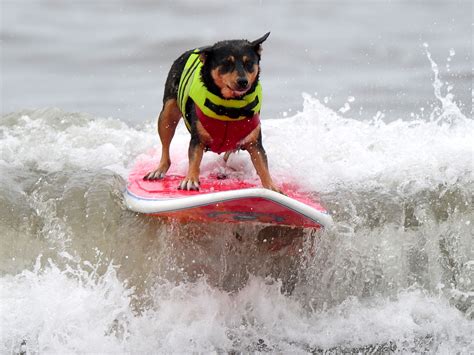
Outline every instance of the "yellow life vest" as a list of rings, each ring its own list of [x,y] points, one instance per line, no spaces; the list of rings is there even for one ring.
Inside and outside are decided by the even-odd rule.
[[[188,130],[190,130],[190,124],[187,119],[186,104],[190,97],[193,101],[206,116],[223,121],[237,121],[249,118],[260,112],[262,100],[262,89],[259,82],[254,90],[240,99],[224,99],[210,92],[203,83],[201,76],[201,71],[203,64],[199,57],[199,51],[197,48],[190,56],[186,63],[180,79],[178,90],[178,105],[184,118]]]

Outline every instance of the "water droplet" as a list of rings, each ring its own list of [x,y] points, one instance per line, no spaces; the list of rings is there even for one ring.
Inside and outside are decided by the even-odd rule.
[[[350,105],[347,103],[345,103],[343,107],[338,110],[339,112],[344,113],[345,113],[350,110]]]

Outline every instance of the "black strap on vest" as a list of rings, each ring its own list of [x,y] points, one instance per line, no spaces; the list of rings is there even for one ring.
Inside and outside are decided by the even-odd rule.
[[[184,93],[186,87],[192,75],[198,66],[199,64],[199,56],[197,56],[188,69],[188,70],[184,75],[183,82],[181,87],[179,87],[178,99],[180,100],[179,105],[179,107],[183,107]]]
[[[250,103],[243,107],[239,108],[231,107],[227,107],[220,105],[215,104],[206,98],[204,105],[215,113],[220,116],[226,116],[233,119],[237,119],[243,116],[248,118],[253,117],[256,113],[252,110],[258,105],[259,101],[258,96],[256,96],[254,100]]]

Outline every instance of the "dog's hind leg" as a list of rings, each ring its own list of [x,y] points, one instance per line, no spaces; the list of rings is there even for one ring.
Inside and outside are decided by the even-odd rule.
[[[231,154],[235,152],[232,150],[230,151],[228,151],[224,153],[224,158],[223,156],[224,163],[228,163],[227,162]]]
[[[163,178],[171,165],[170,154],[170,145],[181,116],[181,112],[177,104],[177,100],[173,98],[169,98],[164,104],[158,119],[158,132],[162,145],[161,159],[158,167],[144,176],[144,180],[154,180]]]
[[[281,189],[274,183],[269,172],[267,156],[262,144],[262,137],[260,127],[259,125],[248,137],[252,138],[256,137],[255,140],[246,138],[242,141],[243,145],[242,147],[248,151],[250,155],[253,164],[259,177],[260,177],[263,187],[277,192],[282,193]]]

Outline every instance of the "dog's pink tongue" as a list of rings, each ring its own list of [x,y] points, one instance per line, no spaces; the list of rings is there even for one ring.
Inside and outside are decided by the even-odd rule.
[[[233,90],[234,97],[235,96],[241,96],[245,94],[247,90],[243,90],[241,91],[237,90]]]

